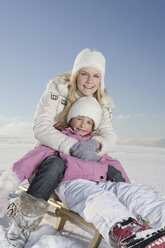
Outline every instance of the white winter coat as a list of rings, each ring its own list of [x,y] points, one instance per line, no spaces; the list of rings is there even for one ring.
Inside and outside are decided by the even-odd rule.
[[[36,109],[34,121],[34,135],[37,140],[41,143],[54,149],[69,155],[70,148],[78,141],[70,137],[66,136],[52,126],[57,122],[56,118],[57,114],[61,112],[64,109],[67,102],[68,90],[68,84],[67,79],[62,74],[62,76],[50,81],[49,82],[45,91],[41,97]],[[114,146],[116,142],[117,137],[112,127],[111,99],[110,101],[104,99],[102,100],[103,108],[103,114],[101,122],[99,128],[100,136],[95,136],[94,139],[101,143],[102,147],[99,153],[100,156],[107,153],[111,151]],[[77,93],[76,94],[76,98],[82,97]]]

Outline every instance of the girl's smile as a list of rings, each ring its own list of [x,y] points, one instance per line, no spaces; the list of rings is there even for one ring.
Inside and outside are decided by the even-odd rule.
[[[87,117],[83,116],[77,116],[79,117],[72,118],[71,121],[71,127],[75,132],[76,133],[82,136],[84,136],[90,134],[92,132],[94,124],[93,120]]]

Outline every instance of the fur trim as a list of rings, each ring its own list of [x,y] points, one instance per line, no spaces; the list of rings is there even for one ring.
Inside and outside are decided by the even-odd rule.
[[[47,210],[48,206],[48,204],[45,200],[34,197],[31,195],[25,192],[22,192],[17,200],[9,205],[7,213],[9,217],[11,217],[18,227],[25,229],[27,229],[31,231],[35,230],[41,221],[44,215]]]
[[[5,171],[0,175],[0,188],[4,188],[8,193],[8,194],[13,193],[17,190],[21,182],[19,178],[18,177],[15,172],[14,172],[10,169]]]
[[[18,204],[21,208],[23,210],[23,214],[29,216],[34,217],[39,215],[43,215],[46,211],[48,206],[48,203],[43,199],[37,198],[25,192],[21,192],[20,196],[19,197],[19,204]]]

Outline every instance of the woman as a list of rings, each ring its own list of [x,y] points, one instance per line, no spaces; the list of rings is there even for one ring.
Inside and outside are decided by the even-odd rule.
[[[110,152],[112,148],[116,142],[116,136],[112,127],[111,109],[112,105],[112,101],[105,91],[104,81],[105,67],[105,58],[99,51],[87,49],[85,49],[79,53],[74,63],[71,75],[69,74],[65,74],[58,76],[54,79],[49,82],[47,88],[45,92],[42,96],[40,100],[35,114],[34,125],[34,134],[36,139],[43,144],[48,146],[56,150],[69,154],[71,147],[77,142],[73,139],[70,139],[57,130],[53,128],[55,122],[61,121],[65,118],[69,108],[74,101],[82,96],[94,96],[99,102],[103,109],[103,115],[101,124],[99,128],[102,134],[94,139],[100,144],[101,144],[101,148],[99,154],[100,155]]]

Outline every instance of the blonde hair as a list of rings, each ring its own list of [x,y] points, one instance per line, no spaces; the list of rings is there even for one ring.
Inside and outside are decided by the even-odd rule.
[[[60,112],[57,116],[58,123],[59,122],[65,122],[66,124],[67,113],[68,115],[69,110],[72,105],[76,100],[77,82],[77,77],[79,73],[79,70],[78,72],[74,74],[70,80],[71,75],[68,73],[63,74],[56,77],[53,79],[55,80],[62,77],[63,78],[65,83],[68,83],[68,95],[67,102],[66,106],[63,111]],[[110,101],[110,97],[108,95],[106,90],[103,91],[101,88],[101,84],[99,84],[99,88],[97,90],[93,95],[99,103],[102,108],[102,98],[104,98],[108,101]]]

